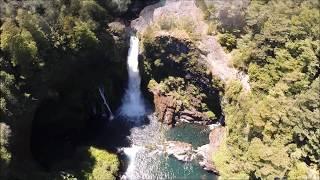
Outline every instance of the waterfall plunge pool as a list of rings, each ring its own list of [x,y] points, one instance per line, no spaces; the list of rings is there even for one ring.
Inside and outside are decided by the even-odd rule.
[[[157,120],[147,108],[140,90],[141,79],[138,66],[139,44],[139,38],[132,36],[130,39],[130,47],[127,60],[128,74],[128,86],[125,94],[122,100],[122,104],[118,111],[118,116],[110,123],[101,137],[100,141],[107,147],[113,146],[119,152],[123,152],[120,157],[123,167],[123,175],[121,179],[137,180],[144,179],[217,179],[215,175],[203,170],[195,160],[190,162],[183,162],[159,152],[157,147],[161,146],[165,142],[169,140],[173,140],[191,143],[194,149],[200,146],[208,143],[209,132],[208,127],[188,124],[183,124],[171,129],[160,123]]]
[[[208,138],[209,134],[208,128],[204,126],[189,124],[182,124],[173,128],[169,128],[157,121],[155,117],[149,115],[149,124],[145,124],[141,126],[133,127],[130,131],[131,134],[128,137],[131,143],[129,147],[124,148],[125,155],[122,159],[122,162],[126,168],[124,175],[126,179],[140,180],[141,179],[211,179],[217,179],[215,175],[202,169],[196,160],[189,162],[183,162],[176,159],[175,157],[169,156],[158,151],[157,145],[169,140],[173,140],[185,142],[192,144],[194,149],[209,142]]]

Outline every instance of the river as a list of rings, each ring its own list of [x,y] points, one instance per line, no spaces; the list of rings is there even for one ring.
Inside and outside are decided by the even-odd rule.
[[[149,109],[141,93],[140,88],[141,79],[138,66],[139,42],[138,38],[132,36],[130,39],[130,47],[127,60],[128,72],[128,86],[122,101],[122,105],[117,112],[115,118],[108,126],[108,132],[104,132],[103,137],[108,137],[108,141],[107,145],[111,144],[116,147],[118,152],[122,152],[121,160],[124,165],[124,171],[121,179],[137,180],[144,179],[217,179],[214,175],[205,171],[201,168],[196,160],[189,162],[183,162],[178,160],[159,151],[156,147],[168,140],[182,141],[192,144],[194,149],[209,142],[208,136],[210,130],[204,126],[185,124],[178,125],[174,128],[170,128],[158,122],[152,114],[152,110]]]

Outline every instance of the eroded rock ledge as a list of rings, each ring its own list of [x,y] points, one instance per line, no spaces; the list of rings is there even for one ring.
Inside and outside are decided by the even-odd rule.
[[[182,111],[178,110],[181,109],[182,103],[173,96],[169,95],[169,96],[164,95],[159,91],[155,92],[153,91],[155,107],[155,110],[156,114],[160,121],[164,123],[169,125],[173,125],[178,122],[191,123],[195,123],[205,125],[211,124],[215,122],[215,119],[211,117],[210,116],[200,112],[195,109],[189,110],[190,109],[185,109]]]

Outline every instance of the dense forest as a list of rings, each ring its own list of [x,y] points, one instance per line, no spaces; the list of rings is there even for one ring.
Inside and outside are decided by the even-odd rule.
[[[196,4],[203,13],[206,24],[209,26],[207,34],[217,37],[219,43],[232,58],[229,65],[249,76],[250,90],[246,90],[238,80],[224,82],[217,77],[213,77],[204,64],[197,61],[201,55],[201,49],[195,45],[202,35],[195,32],[193,22],[186,19],[176,22],[169,18],[161,19],[160,23],[149,27],[140,36],[144,51],[140,56],[143,92],[150,101],[160,99],[164,95],[169,103],[175,102],[171,119],[178,118],[191,109],[197,111],[196,117],[207,124],[218,121],[219,117],[225,117],[225,122],[218,122],[226,127],[226,133],[222,143],[211,158],[223,179],[272,179],[276,178],[301,179],[319,179],[320,163],[320,70],[320,4],[318,0],[251,0],[241,9],[230,7],[224,9],[226,13],[219,13],[214,1],[196,0]],[[88,140],[104,123],[102,117],[95,115],[103,112],[98,88],[103,87],[113,110],[118,109],[127,81],[127,73],[126,60],[128,48],[128,38],[132,32],[126,27],[129,21],[137,17],[137,13],[132,6],[134,0],[0,0],[0,175],[0,179],[89,179],[98,180],[118,178],[117,174],[121,163],[115,151],[107,151],[95,146]],[[163,117],[162,122],[174,126],[174,120],[168,120],[155,103],[155,111]],[[156,36],[158,31],[173,31],[180,35],[162,36]],[[152,1],[141,1],[141,6],[147,6]],[[182,29],[187,36],[180,37]],[[156,94],[153,98],[149,90]],[[126,23],[114,23],[120,20]]]
[[[292,0],[280,1],[272,0],[270,1],[252,1],[245,11],[233,15],[243,18],[243,24],[236,22],[232,24],[224,25],[223,22],[217,25],[220,32],[220,42],[228,51],[232,51],[233,55],[232,65],[248,73],[252,89],[250,93],[245,93],[239,82],[231,82],[225,86],[224,105],[228,134],[224,145],[220,150],[218,155],[214,157],[216,164],[220,166],[225,177],[236,177],[241,179],[251,177],[266,179],[277,177],[286,177],[293,179],[308,178],[313,179],[318,177],[320,158],[320,114],[319,110],[320,102],[319,94],[320,90],[319,68],[320,48],[320,28],[319,1],[296,1]]]
[[[78,176],[93,179],[99,179],[99,169],[108,168],[105,175],[111,178],[118,168],[119,163],[115,156],[92,148],[73,149],[79,140],[88,130],[90,114],[88,109],[91,104],[96,102],[96,88],[106,81],[106,92],[122,87],[122,83],[113,83],[118,80],[125,81],[126,68],[124,63],[120,63],[120,57],[126,54],[126,45],[121,40],[115,41],[112,37],[112,33],[120,33],[107,29],[107,24],[127,10],[130,1],[97,1],[91,0],[87,1],[77,0],[46,1],[42,0],[18,1],[12,1],[0,0],[1,47],[0,54],[1,99],[0,124],[1,134],[0,179],[8,177],[16,179],[41,179],[68,176],[68,172],[77,168],[84,169]],[[53,162],[47,163],[49,158],[53,161],[64,156],[68,156],[76,151],[80,152],[68,163],[57,165],[52,165]],[[53,170],[53,174],[47,174],[31,161],[34,157],[45,167]],[[87,174],[92,166],[91,159],[97,157],[101,158],[100,163],[91,175]],[[70,140],[69,145],[61,142],[66,138]],[[66,173],[57,173],[62,168]],[[45,152],[54,151],[55,155]],[[78,168],[71,164],[78,164]],[[109,97],[114,101],[118,101],[114,98]],[[109,80],[112,75],[114,80]],[[103,158],[111,159],[106,161]]]

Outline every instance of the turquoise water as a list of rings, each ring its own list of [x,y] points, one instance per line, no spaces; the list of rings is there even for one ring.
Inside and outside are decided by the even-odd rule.
[[[136,168],[132,176],[127,176],[131,179],[195,179],[193,180],[202,179],[217,179],[213,174],[209,173],[204,170],[195,162],[189,162],[185,163],[174,158],[163,155],[149,155],[142,152],[137,155],[135,160]]]
[[[129,155],[127,163],[129,167],[125,174],[128,179],[140,180],[141,179],[209,179],[217,179],[215,175],[206,171],[201,168],[196,160],[189,162],[182,162],[173,157],[165,155],[165,154],[158,152],[156,146],[168,140],[173,140],[186,142],[192,144],[194,148],[208,143],[209,130],[204,126],[189,124],[182,124],[173,128],[169,128],[159,123],[154,118],[150,118],[150,123],[146,125],[132,128],[130,137],[129,138],[134,146],[128,149]]]
[[[204,145],[209,143],[209,136],[210,130],[206,126],[195,124],[180,124],[173,128],[172,128],[166,132],[166,139],[169,140],[186,142],[192,144],[194,148],[200,146]]]

